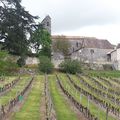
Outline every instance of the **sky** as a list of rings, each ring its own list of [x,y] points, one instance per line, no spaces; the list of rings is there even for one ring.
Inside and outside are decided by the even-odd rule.
[[[39,20],[41,22],[45,16],[50,15],[50,16],[52,20],[52,35],[64,35],[77,36],[96,37],[100,39],[106,39],[110,41],[113,44],[117,45],[120,41],[120,0],[22,0],[22,4],[26,9],[28,11],[33,15],[37,15],[40,17]]]

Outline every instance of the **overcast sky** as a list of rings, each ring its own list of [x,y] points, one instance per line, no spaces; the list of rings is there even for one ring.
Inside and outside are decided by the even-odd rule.
[[[40,21],[47,15],[49,14],[52,20],[52,34],[55,35],[69,35],[84,36],[95,37],[99,38],[108,39],[111,43],[115,44],[120,43],[120,0],[22,0],[22,3],[25,8],[33,15],[37,15],[40,17]]]

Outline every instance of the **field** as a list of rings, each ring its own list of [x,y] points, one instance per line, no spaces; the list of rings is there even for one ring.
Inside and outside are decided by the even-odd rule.
[[[49,75],[24,76],[19,77],[15,76],[5,77],[4,80],[0,80],[0,120],[119,120],[120,118],[120,75],[119,71],[113,72],[102,72],[88,71],[83,74],[78,74],[74,75],[61,73],[56,73]]]

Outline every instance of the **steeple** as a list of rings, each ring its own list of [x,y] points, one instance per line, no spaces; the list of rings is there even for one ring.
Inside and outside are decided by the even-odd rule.
[[[51,19],[49,15],[47,15],[43,20],[41,23],[44,29],[46,29],[51,35]]]

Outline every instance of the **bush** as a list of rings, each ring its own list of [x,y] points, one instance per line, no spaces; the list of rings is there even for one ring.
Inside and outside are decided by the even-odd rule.
[[[74,74],[77,73],[81,73],[82,69],[81,71],[81,65],[79,61],[77,60],[73,60],[70,59],[63,61],[59,66],[62,71],[68,73]]]
[[[17,64],[8,58],[10,57],[10,56],[7,51],[0,51],[0,76],[3,75],[12,75],[17,72],[18,72],[19,68]]]
[[[0,59],[0,75],[4,74],[7,75],[8,75],[18,72],[19,68],[17,64],[10,61],[1,61]]]
[[[25,57],[23,57],[21,56],[17,61],[18,66],[21,67],[25,65]]]
[[[104,70],[113,70],[112,65],[110,64],[104,64],[103,67]]]
[[[40,58],[39,69],[39,70],[44,73],[51,73],[52,72],[54,67],[50,60],[47,56],[40,56],[39,60]]]

